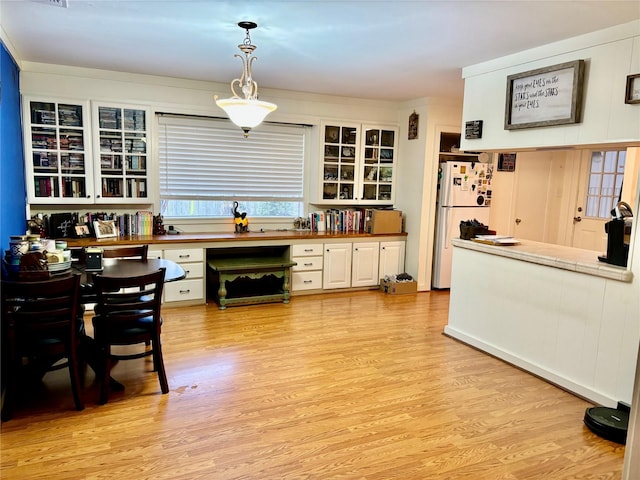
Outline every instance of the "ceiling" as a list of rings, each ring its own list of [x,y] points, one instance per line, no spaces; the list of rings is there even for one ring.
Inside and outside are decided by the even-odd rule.
[[[48,63],[227,83],[241,74],[241,61],[233,57],[246,32],[237,26],[238,21],[249,20],[259,24],[251,33],[252,43],[257,46],[253,73],[259,87],[398,101],[434,96],[462,98],[462,67],[634,20],[640,18],[640,1],[474,0],[394,0],[286,0],[0,0],[0,20],[3,40],[20,61]],[[68,3],[66,9],[56,3]]]

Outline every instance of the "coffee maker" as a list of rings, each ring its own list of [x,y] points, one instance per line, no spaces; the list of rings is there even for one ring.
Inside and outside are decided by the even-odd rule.
[[[633,218],[633,214],[629,205],[625,202],[619,202],[611,212],[614,218],[605,224],[605,231],[608,235],[607,240],[607,253],[603,260],[607,263],[620,266],[627,266],[631,230]]]

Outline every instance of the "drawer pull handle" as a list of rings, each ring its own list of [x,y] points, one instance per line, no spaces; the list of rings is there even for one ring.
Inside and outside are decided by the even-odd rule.
[[[183,254],[179,255],[179,258],[189,258],[190,256],[190,254]]]
[[[303,283],[308,284],[313,283],[313,281],[311,280],[304,280]]]
[[[188,276],[190,274],[190,270],[185,270],[185,276]]]
[[[179,293],[182,294],[186,294],[190,293],[190,289],[186,289],[188,290],[180,290]]]
[[[304,249],[305,252],[313,252],[313,249]]]
[[[313,263],[305,263],[304,266],[313,266]]]

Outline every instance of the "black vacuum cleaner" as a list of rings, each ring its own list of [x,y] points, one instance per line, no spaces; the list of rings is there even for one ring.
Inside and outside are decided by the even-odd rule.
[[[622,402],[618,402],[617,408],[603,407],[591,407],[586,409],[584,417],[584,423],[589,429],[598,435],[608,440],[621,444],[625,444],[626,440],[629,420],[630,406]]]

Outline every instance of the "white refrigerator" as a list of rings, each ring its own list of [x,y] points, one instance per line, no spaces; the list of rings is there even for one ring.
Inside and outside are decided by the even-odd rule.
[[[451,239],[460,237],[460,222],[474,219],[488,227],[491,195],[492,164],[467,161],[452,161],[440,163],[439,174],[439,188],[436,213],[436,230],[434,248],[434,256],[432,274],[432,287],[442,289],[451,287],[451,270],[452,250]]]

